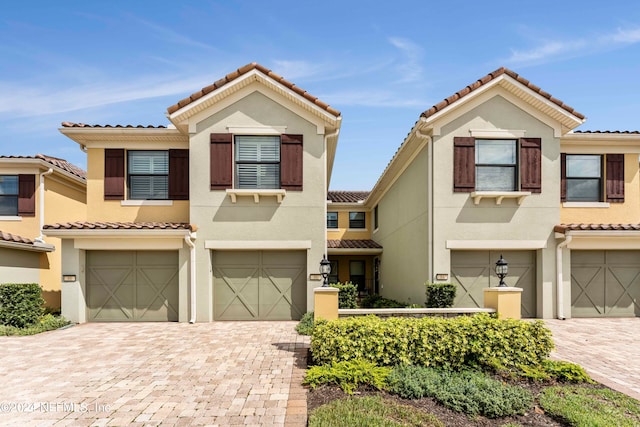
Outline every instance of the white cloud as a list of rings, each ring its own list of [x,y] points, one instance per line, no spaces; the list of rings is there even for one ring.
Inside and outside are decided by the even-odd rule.
[[[422,67],[420,63],[423,55],[423,51],[421,47],[410,40],[398,37],[390,37],[388,40],[391,45],[400,50],[405,59],[396,66],[397,69],[401,76],[398,82],[400,83],[415,82],[421,80],[423,71]]]

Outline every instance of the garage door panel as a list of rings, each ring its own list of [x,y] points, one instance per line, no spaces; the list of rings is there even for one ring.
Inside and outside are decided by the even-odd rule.
[[[250,320],[258,315],[258,303],[259,269],[255,267],[233,266],[219,266],[214,269],[214,289],[215,294],[214,301],[214,310],[218,319],[225,320]],[[238,263],[237,254],[233,257],[226,257],[226,258]],[[216,257],[216,262],[220,260]]]

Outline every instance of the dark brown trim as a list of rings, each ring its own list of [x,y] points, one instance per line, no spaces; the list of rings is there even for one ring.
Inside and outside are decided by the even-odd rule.
[[[32,174],[20,174],[18,177],[18,216],[35,216],[35,193],[36,185],[35,180],[36,176]]]
[[[124,200],[125,176],[125,149],[105,149],[104,174],[104,200]]]

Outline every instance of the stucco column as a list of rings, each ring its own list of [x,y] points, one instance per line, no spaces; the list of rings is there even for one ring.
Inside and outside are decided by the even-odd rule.
[[[521,298],[523,290],[522,288],[512,287],[493,287],[484,289],[484,308],[492,308],[496,310],[499,319],[521,319]]]
[[[338,295],[339,289],[332,287],[318,287],[314,289],[314,321],[319,319],[330,320],[338,319]]]

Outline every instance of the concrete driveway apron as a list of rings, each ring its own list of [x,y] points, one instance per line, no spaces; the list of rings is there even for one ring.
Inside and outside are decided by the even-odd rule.
[[[236,425],[281,425],[306,426],[306,392],[299,384],[305,367],[308,338],[297,335],[294,329],[297,322],[216,322],[199,324],[159,323],[100,323],[86,324],[29,337],[0,337],[0,425],[33,426],[63,426]]]
[[[596,380],[614,389],[640,400],[640,318],[594,318],[590,319],[545,320],[546,325],[552,330],[556,349],[552,355],[557,358],[580,364]]]

